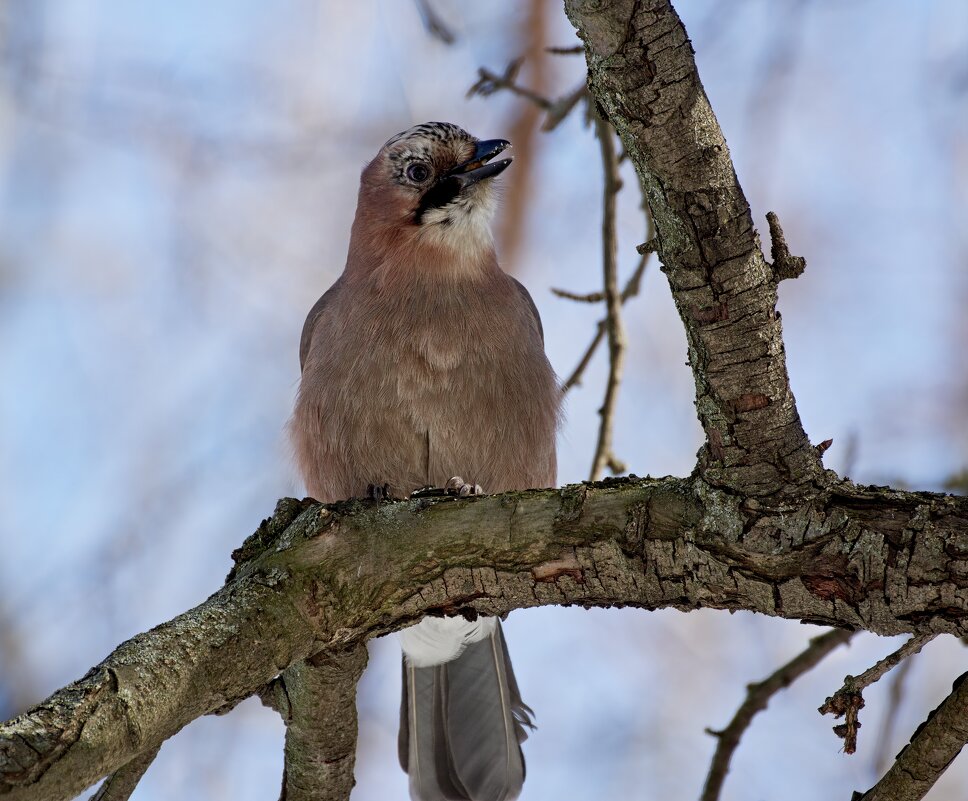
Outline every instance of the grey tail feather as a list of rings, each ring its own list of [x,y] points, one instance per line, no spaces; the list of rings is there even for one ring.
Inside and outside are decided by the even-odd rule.
[[[512,801],[519,795],[525,776],[525,762],[520,746],[533,726],[531,709],[523,703],[514,676],[500,623],[491,636],[468,646],[459,658],[439,666],[416,668],[403,664],[404,685],[401,708],[401,727],[398,743],[401,766],[410,774],[410,797],[416,801]]]

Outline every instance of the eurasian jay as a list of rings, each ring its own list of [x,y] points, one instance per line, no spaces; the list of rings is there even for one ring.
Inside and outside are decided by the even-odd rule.
[[[363,171],[344,273],[310,310],[299,345],[302,374],[291,430],[298,466],[310,494],[322,502],[377,494],[404,497],[421,488],[445,486],[458,495],[552,486],[556,483],[555,439],[562,393],[544,352],[542,324],[528,291],[498,266],[490,226],[496,202],[494,180],[512,161],[498,158],[510,145],[503,139],[480,141],[456,125],[430,121],[392,137]],[[520,746],[532,716],[518,692],[500,623],[496,618],[429,617],[400,634],[404,654],[399,757],[415,801],[512,801],[520,792],[526,770]]]

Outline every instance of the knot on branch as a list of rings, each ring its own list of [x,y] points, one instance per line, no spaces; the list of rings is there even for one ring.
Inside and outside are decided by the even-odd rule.
[[[776,280],[790,279],[799,277],[805,270],[806,263],[805,258],[791,255],[790,251],[776,213],[771,211],[766,215],[769,226],[771,241],[771,256],[773,260],[772,266]]]
[[[242,565],[264,552],[271,542],[275,541],[304,511],[318,504],[313,498],[296,499],[292,498],[282,498],[277,503],[272,516],[263,520],[257,530],[245,540],[241,546],[233,551],[231,555],[234,564],[225,582],[233,581]]]
[[[834,733],[844,741],[844,752],[848,754],[855,754],[857,742],[857,733],[862,724],[858,718],[859,710],[863,708],[865,704],[862,693],[848,688],[852,684],[851,677],[847,677],[844,687],[839,690],[832,696],[828,697],[818,711],[822,714],[833,714],[835,718],[845,717],[845,722],[833,727]]]

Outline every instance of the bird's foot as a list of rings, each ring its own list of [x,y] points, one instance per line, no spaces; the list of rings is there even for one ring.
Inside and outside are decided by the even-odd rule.
[[[394,495],[390,486],[387,482],[382,484],[368,484],[366,492],[366,498],[373,501],[378,504],[382,502],[396,500],[399,498]]]
[[[459,476],[454,476],[448,480],[443,487],[431,486],[423,487],[412,492],[410,498],[426,498],[450,496],[466,497],[471,496],[483,495],[484,491],[480,485],[467,483]]]
[[[456,495],[461,497],[481,495],[485,493],[479,484],[467,484],[461,476],[453,476],[447,482],[444,488],[447,493]]]

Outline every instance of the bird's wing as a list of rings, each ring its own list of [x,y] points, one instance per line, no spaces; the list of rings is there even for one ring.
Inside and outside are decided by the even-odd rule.
[[[528,306],[541,341],[544,345],[544,339],[543,328],[538,310],[530,294],[523,284],[511,276],[513,282]]]
[[[329,305],[334,301],[339,282],[337,282],[319,298],[309,312],[304,324],[301,336],[299,353],[301,370],[303,370],[310,350],[313,334],[317,324]]]

